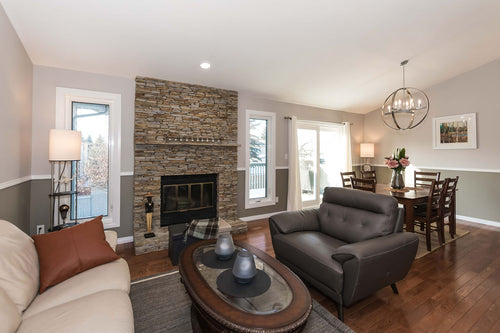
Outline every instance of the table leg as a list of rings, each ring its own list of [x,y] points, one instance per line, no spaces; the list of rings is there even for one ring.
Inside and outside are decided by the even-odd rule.
[[[414,207],[412,202],[406,202],[404,203],[405,211],[405,219],[406,231],[409,232],[414,232]]]

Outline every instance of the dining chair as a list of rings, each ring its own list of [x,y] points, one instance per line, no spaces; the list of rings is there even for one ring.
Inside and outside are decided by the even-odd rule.
[[[375,180],[373,179],[366,179],[354,178],[351,176],[350,178],[351,188],[365,191],[369,191],[375,193],[376,191]]]
[[[376,182],[376,174],[375,170],[370,170],[372,171],[361,171],[362,180],[363,179],[371,179],[375,180],[375,184]]]
[[[428,172],[414,171],[414,187],[430,187],[433,180],[439,181],[440,177],[440,172]]]
[[[442,228],[443,226],[442,239],[443,243],[445,242],[444,235],[444,226],[448,224],[449,231],[451,238],[454,238],[456,231],[456,190],[459,177],[459,176],[453,178],[447,178],[447,183],[444,189],[442,211]],[[448,221],[446,222],[443,220],[448,216]]]
[[[431,251],[431,231],[438,231],[438,240],[441,246],[444,242],[443,232],[444,228],[442,224],[443,222],[442,214],[443,208],[443,198],[444,190],[447,185],[449,180],[447,179],[444,181],[439,181],[433,180],[429,189],[429,195],[425,209],[419,209],[415,210],[414,223],[421,226],[425,231],[427,251]]]
[[[341,177],[342,181],[342,184],[344,188],[350,188],[351,186],[350,178],[351,176],[355,178],[356,178],[356,174],[355,171],[350,171],[352,172],[340,172]]]
[[[440,172],[430,172],[414,171],[414,187],[417,188],[417,187],[424,188],[428,188],[430,187],[433,180],[439,181],[440,177]],[[423,203],[415,206],[415,210],[425,210],[427,203]],[[424,230],[424,226],[423,224],[419,227],[422,228],[419,230]]]

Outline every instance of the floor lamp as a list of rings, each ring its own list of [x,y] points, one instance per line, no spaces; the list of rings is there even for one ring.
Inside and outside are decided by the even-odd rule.
[[[57,226],[53,223],[56,211],[55,203],[60,208],[60,198],[75,195],[77,196],[78,191],[77,185],[78,165],[77,163],[74,174],[71,169],[71,162],[81,160],[81,132],[69,130],[51,129],[49,133],[49,161],[51,164],[51,192],[49,195],[51,204],[50,231],[58,230],[64,228],[66,225],[65,217],[68,210],[68,205],[62,205],[60,211],[63,215],[63,225],[60,227],[58,212]],[[75,224],[77,221],[77,197],[75,199]],[[75,178],[75,187],[73,191],[71,188],[71,182]],[[69,164],[69,177],[66,176]]]

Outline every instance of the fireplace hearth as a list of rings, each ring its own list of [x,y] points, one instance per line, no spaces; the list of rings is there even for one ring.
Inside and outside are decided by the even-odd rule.
[[[162,227],[174,224],[189,223],[194,219],[213,218],[217,217],[217,174],[203,174],[199,175],[183,175],[161,176],[161,210],[160,223]]]

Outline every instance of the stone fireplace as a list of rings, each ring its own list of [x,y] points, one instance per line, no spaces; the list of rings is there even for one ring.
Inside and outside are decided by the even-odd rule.
[[[183,223],[204,214],[215,214],[225,220],[231,225],[233,234],[246,231],[246,223],[237,219],[237,92],[214,88],[142,77],[136,77],[135,119],[134,137],[135,141],[134,166],[134,241],[137,254],[168,248],[168,224]],[[152,225],[156,238],[143,238],[146,232],[145,213],[145,197],[149,191],[153,196],[154,208]],[[211,182],[195,178],[201,175],[216,175],[212,198],[213,202],[207,202]],[[161,198],[166,194],[175,192],[175,199]],[[162,224],[162,215],[166,212],[167,217]],[[197,214],[197,210],[204,210],[201,214]],[[193,181],[185,180],[191,178],[186,176],[192,176]],[[180,214],[189,210],[190,214]]]

